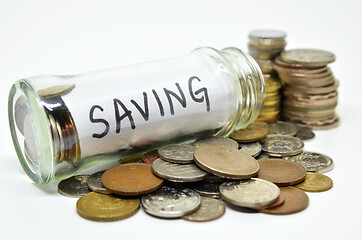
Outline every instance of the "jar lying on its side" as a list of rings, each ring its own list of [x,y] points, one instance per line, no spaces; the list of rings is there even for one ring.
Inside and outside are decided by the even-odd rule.
[[[244,128],[256,119],[260,112],[264,103],[265,89],[262,74],[256,62],[248,55],[236,48],[226,48],[221,51],[205,47],[194,50],[188,55],[153,62],[70,76],[37,76],[19,80],[11,87],[8,106],[10,127],[14,145],[21,164],[28,176],[36,183],[46,183],[67,178],[84,169],[101,162],[116,160],[145,152],[166,144],[186,142],[207,136],[226,136],[236,129]]]

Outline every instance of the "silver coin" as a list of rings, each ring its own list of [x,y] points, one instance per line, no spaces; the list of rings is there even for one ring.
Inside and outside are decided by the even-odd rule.
[[[272,134],[286,135],[293,136],[297,134],[298,128],[295,124],[287,122],[279,121],[278,122],[272,123],[269,124],[269,133],[267,134],[274,135]]]
[[[89,175],[77,175],[61,181],[58,185],[58,192],[63,195],[69,197],[80,197],[92,191],[88,188],[87,182]]]
[[[170,181],[181,182],[193,182],[201,180],[207,175],[207,172],[206,172],[202,170],[194,164],[176,164],[161,160],[163,159],[157,158],[152,164],[152,169],[153,173],[161,178],[166,179]]]
[[[311,128],[307,127],[300,127],[298,130],[296,135],[294,136],[302,140],[307,140],[311,139],[315,137],[315,133],[313,132]]]
[[[194,146],[186,144],[182,144],[184,145],[168,145],[163,147],[158,150],[159,157],[166,161],[176,163],[192,163],[193,161],[193,156],[194,152],[196,149]]]
[[[299,163],[305,167],[308,172],[312,172],[325,173],[333,169],[334,165],[334,164],[333,160],[329,157],[323,154],[314,152],[304,152],[300,154],[295,156],[291,156],[285,157],[285,159],[293,161]]]
[[[255,178],[251,178],[251,179],[239,181],[227,182],[223,183],[220,187],[220,192],[223,199],[230,204],[242,207],[260,207],[267,206],[277,201],[280,194],[280,190],[278,186],[271,182],[261,179]]]
[[[208,197],[219,198],[220,196],[219,185],[221,184],[212,183],[203,181],[199,181],[190,185],[190,188],[197,192],[198,193],[202,196]]]
[[[201,197],[201,205],[199,209],[195,212],[191,214],[183,216],[182,218],[189,221],[199,222],[203,222],[210,221],[217,219],[224,215],[225,211],[225,205],[221,200],[205,197]]]
[[[255,157],[261,153],[262,147],[260,143],[258,142],[253,142],[251,143],[239,143],[240,151],[242,151],[249,154],[254,157]]]
[[[164,186],[155,192],[142,197],[141,201],[143,208],[148,214],[164,218],[178,218],[191,213],[195,212],[200,206],[201,202],[201,198],[199,194],[194,191],[190,189],[178,189],[166,186]]]
[[[102,185],[101,178],[102,174],[106,171],[104,169],[103,171],[99,171],[90,175],[87,181],[87,184],[88,188],[96,192],[104,194],[110,194],[110,192]]]
[[[281,58],[284,62],[291,63],[302,64],[300,65],[314,67],[324,66],[335,61],[335,56],[333,53],[326,51],[322,50],[310,49],[295,49],[291,50],[285,51],[281,53]]]
[[[220,183],[224,182],[225,179],[221,177],[208,173],[203,180],[203,181],[211,183]]]
[[[261,151],[261,152],[256,158],[256,160],[268,158],[272,157],[267,153],[263,151]]]
[[[274,156],[285,156],[296,155],[302,152],[304,146],[304,142],[298,138],[292,137],[293,136],[279,135],[268,135],[267,137],[261,140],[262,148],[262,150],[268,153],[269,155]]]
[[[258,38],[265,39],[276,39],[285,38],[287,34],[283,31],[270,29],[258,29],[249,32],[249,38],[255,38],[260,39]]]
[[[226,147],[237,148],[239,147],[238,143],[234,140],[229,138],[219,137],[211,137],[209,138],[205,138],[197,140],[192,144],[196,147],[196,148],[207,145],[225,146]]]

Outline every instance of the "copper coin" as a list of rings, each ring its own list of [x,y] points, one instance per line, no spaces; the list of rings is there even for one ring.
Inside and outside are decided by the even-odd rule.
[[[101,179],[103,184],[107,189],[113,193],[125,196],[136,196],[149,193],[154,191],[161,187],[163,183],[163,180],[155,176],[152,172],[151,165],[144,163],[126,163],[113,167],[109,169],[103,174]]]
[[[305,167],[298,163],[292,161],[281,159],[261,159],[257,161],[259,162],[260,167],[258,175],[258,178],[264,179],[272,182],[279,186],[288,186],[297,184],[305,180],[306,175],[306,171]]]
[[[308,195],[300,189],[290,186],[287,187],[281,187],[280,190],[282,195],[284,196],[285,200],[283,204],[277,207],[260,210],[261,212],[269,214],[279,215],[283,215],[296,213],[301,211],[307,208],[309,201]]]
[[[250,124],[247,128],[234,131],[230,136],[230,137],[239,142],[253,142],[257,141],[266,137],[268,133],[268,129],[258,124],[253,124]]]
[[[259,211],[263,210],[277,207],[283,204],[285,200],[285,198],[281,191],[280,194],[276,202],[275,202],[270,205],[262,207],[251,207],[251,208]]]
[[[144,154],[142,158],[143,162],[150,164],[154,163],[152,162],[154,161],[159,157],[158,152],[158,150],[152,150],[154,151],[150,151]]]

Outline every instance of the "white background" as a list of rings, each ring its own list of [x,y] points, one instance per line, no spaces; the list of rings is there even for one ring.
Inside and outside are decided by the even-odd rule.
[[[161,239],[325,239],[362,239],[362,228],[361,139],[362,102],[361,97],[362,81],[361,77],[362,61],[362,1],[279,1],[236,1],[198,1],[194,0],[180,1],[119,1],[11,0],[0,0],[0,113],[1,143],[0,180],[1,186],[0,209],[0,239],[100,239],[138,239],[142,238]],[[316,132],[316,138],[306,143],[306,149],[327,154],[335,160],[335,168],[327,174],[335,181],[333,189],[323,193],[308,193],[311,205],[304,211],[295,215],[277,216],[237,212],[228,208],[225,215],[219,220],[206,223],[196,223],[179,220],[163,220],[150,217],[141,210],[133,217],[126,220],[110,223],[91,222],[78,216],[75,209],[76,199],[63,197],[56,192],[56,185],[40,187],[30,183],[18,162],[11,140],[7,117],[7,96],[12,83],[21,78],[41,74],[73,74],[186,54],[193,49],[202,46],[211,46],[219,49],[228,46],[235,46],[246,50],[248,32],[256,28],[272,28],[285,30],[288,34],[288,48],[320,48],[334,52],[338,60],[330,66],[340,82],[338,112],[342,123],[337,129]]]

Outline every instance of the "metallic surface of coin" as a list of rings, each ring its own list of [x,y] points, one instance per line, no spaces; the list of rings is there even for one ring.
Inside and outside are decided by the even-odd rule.
[[[333,183],[332,179],[325,175],[318,173],[316,173],[308,172],[304,181],[295,186],[296,187],[304,191],[311,192],[319,192],[326,191],[332,188],[333,187]]]
[[[260,210],[261,212],[269,214],[279,215],[283,215],[296,213],[301,211],[307,208],[309,201],[308,195],[301,190],[297,188],[290,186],[288,187],[281,187],[280,190],[285,199],[284,203],[277,207]]]
[[[198,193],[202,196],[208,197],[219,198],[220,196],[219,185],[221,184],[216,183],[212,183],[203,181],[199,181],[190,185],[190,188]]]
[[[269,205],[261,207],[252,207],[252,209],[260,211],[266,209],[272,208],[282,205],[284,203],[285,199],[281,191],[280,194],[276,202],[273,203]]]
[[[256,175],[259,169],[259,166],[255,159],[248,154],[245,153],[233,148],[217,146],[204,146],[197,149],[194,154],[195,158],[195,162],[198,166],[206,171],[218,176],[234,179],[246,179]]]
[[[299,163],[305,167],[308,172],[314,172],[325,173],[333,169],[334,164],[333,160],[329,157],[323,154],[314,152],[307,152],[307,151],[298,155],[285,157],[285,159],[293,161]]]
[[[253,30],[249,32],[249,38],[257,38],[268,39],[285,38],[287,34],[286,33],[286,32],[278,30],[266,29],[256,29],[258,30]]]
[[[240,151],[242,151],[249,154],[254,157],[255,157],[261,153],[262,147],[260,143],[258,142],[253,142],[251,143],[239,143]]]
[[[163,179],[156,177],[152,172],[151,165],[144,163],[126,163],[113,167],[109,169],[102,175],[101,179],[103,184],[107,190],[113,193],[125,196],[136,196],[152,192],[161,187],[163,183]]]
[[[76,206],[78,214],[82,217],[89,220],[103,222],[115,221],[127,218],[133,215],[138,211],[140,204],[139,199],[126,199],[118,197],[119,196],[106,195],[94,192],[92,192],[80,198],[77,202]]]
[[[256,157],[256,160],[263,159],[271,158],[273,156],[271,156],[265,152],[264,151],[260,151],[262,152]]]
[[[203,181],[213,183],[220,183],[224,182],[225,179],[221,177],[208,173],[203,180]]]
[[[315,133],[313,132],[311,128],[307,127],[300,127],[298,130],[296,135],[294,136],[296,137],[304,141],[304,140],[308,140],[313,138],[315,137]]]
[[[303,150],[304,145],[303,141],[297,138],[291,136],[279,135],[268,135],[265,139],[261,140],[262,148],[262,150],[268,153],[269,155],[274,156],[284,156],[295,155],[301,153]]]
[[[295,124],[286,122],[278,121],[278,122],[269,124],[269,133],[267,134],[274,135],[272,134],[284,135],[293,136],[297,133],[298,129],[298,128]]]
[[[229,138],[219,137],[209,137],[211,138],[206,138],[200,139],[195,141],[193,145],[197,148],[202,146],[209,145],[224,146],[226,147],[237,148],[239,147],[237,142],[234,140]]]
[[[110,194],[110,192],[103,186],[101,181],[101,177],[105,171],[104,169],[103,171],[99,171],[90,175],[87,181],[87,184],[88,188],[96,192],[104,194]]]
[[[156,192],[146,195],[142,196],[141,200],[143,208],[148,214],[164,218],[178,218],[191,213],[195,212],[200,206],[201,202],[201,198],[199,194],[194,191],[190,189],[178,189],[166,186],[164,186]]]
[[[247,127],[248,128],[238,130],[233,132],[229,137],[239,142],[252,142],[257,141],[266,137],[268,133],[268,129],[257,124],[252,123],[252,124]]]
[[[225,205],[221,200],[205,197],[201,197],[201,205],[199,209],[195,212],[191,214],[183,216],[182,218],[189,221],[199,222],[203,222],[210,221],[217,219],[224,215],[225,211]]]
[[[258,207],[267,206],[277,201],[280,194],[279,187],[272,183],[268,181],[261,179],[256,178],[252,178],[247,180],[228,182],[225,182],[220,185],[220,192],[223,199],[230,204],[242,207]]]
[[[72,85],[61,85],[53,86],[43,89],[37,91],[38,95],[42,97],[51,97],[61,95],[63,95],[69,92],[73,89],[75,88],[75,84],[70,84]]]
[[[192,163],[193,161],[193,155],[196,148],[195,147],[191,145],[184,144],[182,145],[168,145],[163,147],[158,150],[159,157],[166,161],[176,163]]]
[[[152,150],[154,151],[150,151],[144,154],[142,158],[143,162],[150,164],[152,164],[154,160],[156,160],[158,157],[159,159],[158,150]]]
[[[61,181],[58,185],[58,192],[63,195],[69,197],[80,197],[92,191],[87,187],[87,182],[89,175],[77,175]]]
[[[163,159],[158,158],[153,162],[152,166],[152,170],[154,174],[164,179],[166,179],[170,181],[183,182],[193,182],[201,180],[207,175],[207,172],[206,172],[202,170],[194,164],[176,164],[161,160]]]
[[[282,159],[262,159],[258,161],[260,168],[258,175],[258,178],[264,179],[274,183],[279,186],[288,186],[297,184],[301,182],[305,179],[306,175],[306,170],[301,164],[286,160]]]
[[[335,56],[333,53],[326,51],[322,50],[310,49],[293,49],[295,50],[290,50],[282,52],[281,54],[281,58],[284,62],[301,64],[304,66],[322,66],[326,65],[335,61]]]

